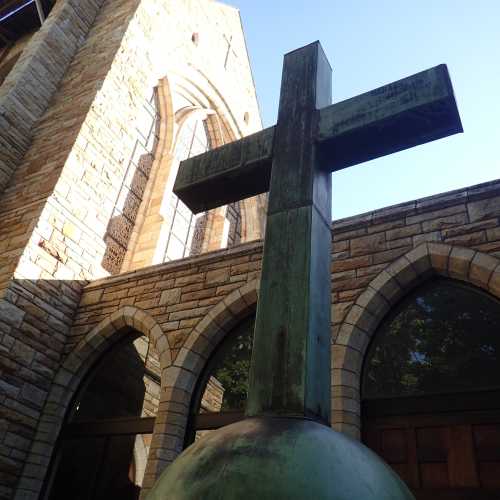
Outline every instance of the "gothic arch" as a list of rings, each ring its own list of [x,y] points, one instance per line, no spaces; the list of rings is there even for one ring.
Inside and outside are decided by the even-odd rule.
[[[160,244],[160,230],[164,219],[157,208],[161,203],[165,191],[173,182],[177,172],[172,169],[176,140],[180,129],[188,116],[198,112],[206,113],[207,131],[212,145],[216,147],[243,137],[243,132],[236,118],[220,92],[202,72],[190,66],[186,66],[182,71],[171,71],[165,76],[159,79],[157,89],[157,105],[160,117],[159,134],[149,181],[131,238],[123,270],[129,270],[156,263],[159,254],[155,252]],[[259,239],[263,236],[263,215],[265,204],[265,195],[259,195],[239,202],[241,222],[241,242]],[[192,103],[192,109],[176,109],[175,96],[183,97]],[[212,217],[226,217],[222,207],[212,211]]]
[[[52,455],[68,409],[75,394],[87,373],[93,368],[94,364],[105,351],[119,340],[127,335],[130,328],[146,336],[151,340],[159,355],[162,368],[171,364],[171,356],[167,338],[162,329],[148,313],[134,306],[125,306],[103,320],[90,331],[79,343],[63,362],[53,382],[51,389],[47,398],[30,453],[27,459],[21,480],[33,481],[32,472],[33,468],[38,469],[37,478],[45,478]],[[43,479],[39,479],[38,491],[42,488]]]
[[[472,284],[500,298],[500,259],[475,250],[441,243],[423,243],[395,261],[377,275],[351,307],[341,326],[336,342],[332,349],[333,353],[332,391],[333,397],[333,426],[359,439],[360,435],[360,389],[362,365],[371,338],[385,315],[399,300],[416,286],[433,275],[448,277]]]
[[[154,444],[155,456],[159,457],[154,470],[156,478],[168,464],[173,461],[182,450],[191,400],[195,385],[209,357],[226,334],[242,319],[254,310],[257,302],[260,280],[254,280],[235,290],[214,306],[207,314],[193,329],[184,343],[174,361],[162,372],[162,394],[155,432],[169,438]]]

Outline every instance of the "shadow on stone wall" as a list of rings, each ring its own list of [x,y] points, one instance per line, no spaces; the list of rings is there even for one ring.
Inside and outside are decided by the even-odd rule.
[[[101,264],[104,269],[112,274],[118,274],[122,267],[132,233],[150,174],[154,158],[153,154],[145,154],[140,157],[137,166],[131,160],[129,170],[132,169],[133,174],[128,186],[124,183],[115,206],[113,214],[108,224],[106,233],[104,240],[106,247]]]
[[[121,17],[115,14],[108,16],[116,20],[112,23],[105,23],[101,20],[116,10],[116,2],[105,2],[87,38],[76,54],[56,92],[50,111],[43,116],[34,132],[34,140],[21,164],[10,181],[10,187],[0,195],[0,242],[15,241],[15,247],[10,242],[8,254],[0,256],[0,295],[7,288],[24,249],[27,245],[34,229],[49,198],[52,194],[96,96],[111,67],[122,41],[124,35],[140,1],[136,0],[128,4]],[[101,47],[95,40],[106,40],[106,51]],[[68,210],[74,201],[66,200]],[[22,212],[19,207],[26,207]],[[82,227],[87,224],[81,221]],[[88,64],[93,60],[96,64]]]

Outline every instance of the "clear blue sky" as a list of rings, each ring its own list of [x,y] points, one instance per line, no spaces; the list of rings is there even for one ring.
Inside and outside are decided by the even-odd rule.
[[[500,0],[315,0],[227,0],[240,9],[259,99],[264,126],[273,125],[276,120],[283,54],[289,51],[319,39],[333,67],[333,97],[337,102],[445,62],[450,72],[464,129],[464,133],[353,167],[333,174],[333,218],[337,219],[413,199],[500,178]]]

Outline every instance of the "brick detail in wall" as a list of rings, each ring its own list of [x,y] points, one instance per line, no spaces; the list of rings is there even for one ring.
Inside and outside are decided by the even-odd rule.
[[[221,76],[224,49],[222,31],[234,32],[241,54],[246,54],[239,16],[236,10],[211,2],[166,2],[162,0],[105,0],[87,35],[64,41],[72,30],[90,26],[85,17],[96,11],[100,1],[75,1],[73,11],[64,10],[72,1],[59,0],[44,27],[36,34],[0,91],[0,103],[8,102],[7,117],[14,109],[9,100],[13,95],[28,106],[32,94],[21,95],[22,88],[31,90],[37,102],[31,117],[19,112],[25,123],[8,130],[16,137],[3,135],[0,121],[0,145],[13,143],[18,150],[8,173],[10,180],[0,196],[0,313],[1,357],[3,398],[1,402],[4,420],[0,430],[0,497],[10,498],[16,489],[21,499],[36,498],[50,457],[44,453],[52,437],[45,429],[52,417],[41,410],[56,411],[57,397],[47,402],[48,393],[60,366],[82,287],[92,280],[107,274],[102,265],[107,243],[104,238],[140,126],[139,108],[168,69],[173,67],[182,72],[186,61],[201,69],[224,98],[223,104],[239,118],[249,108],[252,118],[248,124],[234,122],[231,126],[242,133],[251,133],[261,126],[247,58],[243,57]],[[76,54],[71,59],[58,61],[59,40],[54,40],[52,59],[43,66],[41,56],[46,50],[43,34],[56,27],[54,18],[64,13],[68,22],[60,30],[61,40]],[[45,88],[40,74],[31,75],[35,83],[31,89],[27,71],[32,63],[40,70],[53,67],[59,81],[47,75]],[[206,29],[199,47],[194,46],[190,35],[202,25]],[[218,37],[221,41],[219,58],[212,42]],[[36,454],[34,462],[26,463],[30,451]],[[134,194],[139,186],[132,181]],[[139,157],[149,151],[141,150]]]
[[[59,0],[41,29],[35,33],[12,70],[0,88],[0,107],[1,111],[0,130],[0,193],[4,190],[30,145],[33,129],[46,110],[52,97],[56,91],[63,76],[77,50],[84,40],[104,0]]]
[[[333,357],[332,388],[333,424],[337,429],[359,438],[360,406],[359,386],[363,353],[376,326],[377,318],[384,314],[420,274],[427,276],[430,270],[462,279],[466,275],[470,281],[500,297],[500,181],[497,181],[377,211],[333,223],[332,285],[332,317]],[[257,299],[256,288],[260,275],[262,243],[257,242],[101,279],[86,286],[70,331],[63,361],[53,360],[55,368],[75,356],[83,356],[76,346],[95,345],[94,332],[98,326],[109,323],[119,328],[121,323],[113,318],[123,310],[130,309],[140,312],[155,329],[155,343],[166,356],[160,407],[162,412],[158,419],[145,481],[149,487],[161,471],[180,451],[192,390],[210,352],[237,321],[253,307]],[[42,432],[43,444],[36,441],[33,449],[44,450],[42,456],[30,453],[25,424],[9,432],[9,440],[27,439],[16,441],[17,453],[30,454],[29,464],[47,463],[53,445]],[[20,324],[28,314],[15,303],[21,298],[14,295],[7,305],[11,319]],[[73,388],[61,390],[51,404],[70,398]],[[33,412],[33,425],[37,413],[26,402],[28,410]],[[12,397],[13,404],[20,402],[17,394]],[[44,468],[39,466],[38,473],[43,479]]]

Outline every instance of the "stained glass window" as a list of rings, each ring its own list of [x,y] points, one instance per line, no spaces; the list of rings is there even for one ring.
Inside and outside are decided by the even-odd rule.
[[[369,350],[363,373],[363,398],[382,398],[471,391],[500,388],[500,302],[476,288],[451,280],[440,279],[422,286],[409,295],[381,325],[375,335]]]

